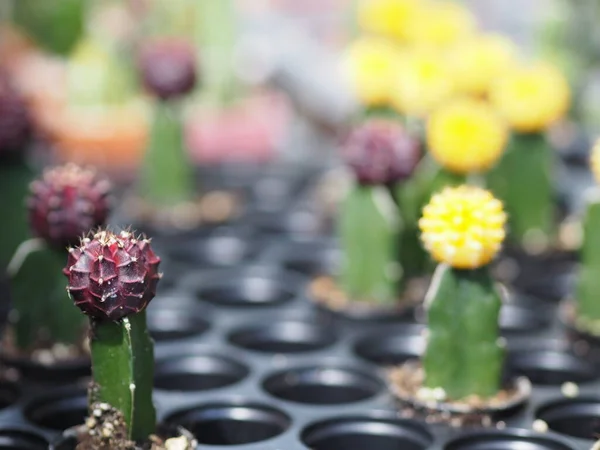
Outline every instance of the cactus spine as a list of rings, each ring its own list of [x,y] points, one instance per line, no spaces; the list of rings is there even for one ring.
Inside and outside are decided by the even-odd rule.
[[[449,399],[461,399],[471,395],[490,397],[499,392],[505,352],[499,340],[499,314],[501,306],[501,298],[486,267],[473,270],[458,270],[445,265],[439,265],[427,298],[428,335],[426,349],[423,359],[423,366],[425,373],[425,386],[432,389],[441,387]]]

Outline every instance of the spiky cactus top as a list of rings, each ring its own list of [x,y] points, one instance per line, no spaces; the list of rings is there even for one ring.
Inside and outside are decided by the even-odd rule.
[[[485,398],[496,395],[500,389],[504,357],[504,350],[499,339],[499,314],[501,306],[501,297],[486,267],[499,251],[505,235],[504,228],[506,217],[501,204],[490,192],[477,187],[463,185],[455,188],[449,187],[434,196],[426,207],[419,223],[424,246],[439,264],[427,295],[425,304],[428,318],[427,346],[422,362],[425,375],[424,388],[419,392],[422,397],[440,400],[460,400],[472,395]],[[443,391],[442,397],[436,394]]]
[[[14,312],[11,316],[12,326],[10,331],[15,334],[15,343],[20,350],[32,350],[40,345],[45,347],[57,343],[77,345],[81,344],[85,322],[65,294],[63,281],[59,277],[67,255],[67,246],[79,240],[82,235],[99,226],[105,225],[110,211],[110,183],[92,170],[69,164],[47,169],[40,179],[33,181],[27,203],[29,207],[30,230],[35,237],[22,243],[9,264],[8,273],[11,278],[11,293]]]
[[[600,267],[600,235],[598,231],[600,224],[600,201],[599,188],[595,186],[589,191],[583,223],[583,240],[580,252],[581,261],[575,294],[576,308],[576,326],[584,331],[600,336],[600,305],[598,301],[598,294],[600,287],[600,279],[598,275]],[[590,167],[597,184],[600,183],[600,141],[599,139],[591,150]]]
[[[341,243],[344,254],[343,266],[340,278],[342,288],[349,299],[359,301],[372,302],[393,305],[399,297],[399,283],[401,275],[398,265],[397,252],[401,227],[400,218],[387,186],[405,179],[411,174],[418,161],[420,154],[419,145],[410,139],[401,125],[389,120],[371,119],[353,130],[346,141],[343,150],[356,181],[340,208],[339,226]]]
[[[138,194],[146,203],[155,208],[165,210],[169,208],[176,208],[183,203],[193,200],[196,193],[193,166],[189,159],[184,140],[183,121],[182,112],[178,101],[182,99],[193,90],[197,80],[195,56],[192,48],[188,42],[173,38],[168,40],[158,40],[148,43],[142,51],[139,64],[139,74],[149,93],[157,99],[149,144],[140,176]]]
[[[558,69],[547,63],[539,62],[523,66],[516,66],[504,72],[493,86],[490,92],[491,102],[507,121],[513,130],[513,135],[502,159],[490,174],[488,184],[492,190],[504,203],[509,215],[511,239],[530,253],[541,253],[551,245],[555,233],[554,174],[556,153],[546,138],[545,132],[565,115],[570,106],[571,95],[567,79]]]
[[[117,235],[107,231],[100,231],[89,237],[84,238],[79,247],[70,249],[68,264],[65,273],[69,279],[68,291],[77,306],[88,316],[101,320],[118,320],[128,315],[143,311],[156,293],[156,288],[160,275],[158,271],[160,260],[152,251],[149,240],[142,236],[138,237],[129,232],[124,231]]]
[[[46,169],[41,179],[34,181],[31,186],[31,194],[28,200],[29,217],[32,230],[35,235],[44,239],[54,247],[63,248],[77,243],[84,234],[105,224],[110,210],[110,195],[111,187],[109,181],[101,176],[93,169],[84,168],[71,164]]]
[[[155,431],[155,412],[152,400],[153,372],[153,345],[147,330],[145,309],[155,295],[160,275],[158,271],[160,259],[153,251],[149,239],[125,230],[117,234],[103,229],[82,240],[79,247],[71,251],[64,273],[68,280],[67,289],[76,306],[91,319],[90,341],[94,387],[90,399],[90,413],[96,409],[106,409],[108,405],[125,422],[127,439],[138,442],[147,441]],[[110,443],[114,436],[96,435],[95,448],[113,448]]]

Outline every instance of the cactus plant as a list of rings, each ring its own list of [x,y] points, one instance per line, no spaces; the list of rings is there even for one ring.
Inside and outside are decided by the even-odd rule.
[[[490,192],[478,187],[463,185],[458,187],[448,187],[434,196],[425,208],[419,223],[424,247],[439,264],[426,297],[425,304],[427,315],[427,345],[422,361],[425,377],[422,395],[440,399],[436,394],[442,390],[444,400],[461,400],[472,395],[486,398],[494,396],[500,390],[505,351],[499,336],[499,316],[501,305],[501,297],[487,267],[500,249],[504,236],[504,226],[506,218],[501,202],[494,198]]]
[[[542,251],[549,247],[555,232],[555,202],[553,186],[555,160],[556,156],[544,133],[551,125],[561,119],[568,111],[570,100],[570,93],[568,84],[564,76],[552,66],[544,63],[536,63],[525,67],[517,67],[503,75],[491,91],[492,102],[509,123],[514,131],[508,147],[501,161],[489,175],[488,184],[493,191],[504,203],[510,218],[510,235],[513,241],[527,251],[537,252]]]
[[[89,408],[90,416],[78,438],[88,445],[84,448],[103,449],[133,449],[150,443],[156,432],[156,415],[152,397],[154,358],[153,344],[146,326],[146,308],[155,295],[160,276],[159,269],[160,259],[152,250],[150,240],[126,230],[116,234],[106,230],[100,230],[82,241],[80,246],[71,251],[64,273],[68,279],[67,290],[74,303],[90,320],[90,343],[92,358],[92,383],[89,396]],[[191,449],[195,443],[190,443],[185,449]]]
[[[397,300],[400,293],[401,270],[398,263],[398,249],[402,227],[400,215],[386,186],[398,183],[410,176],[420,156],[419,146],[414,144],[405,134],[401,126],[392,121],[381,119],[372,119],[352,131],[345,143],[344,149],[348,164],[355,176],[357,183],[350,190],[341,207],[339,221],[341,245],[344,253],[343,267],[340,277],[341,286],[348,297],[353,300],[388,304]]]
[[[576,323],[579,328],[600,335],[600,307],[597,300],[597,294],[600,287],[600,278],[597,271],[600,267],[600,237],[597,232],[600,222],[600,195],[598,195],[598,188],[594,187],[588,195],[585,214],[583,220],[583,240],[580,252],[581,258],[581,264],[578,277],[575,295],[576,305]],[[600,141],[594,145],[591,154],[591,167],[596,180],[600,180]]]
[[[140,60],[140,74],[146,89],[157,99],[154,120],[149,143],[139,181],[139,196],[156,208],[175,206],[193,200],[195,193],[195,184],[193,167],[189,160],[184,143],[181,105],[176,101],[192,91],[196,83],[195,59],[192,47],[186,41],[173,39],[149,42],[143,51]]]
[[[3,209],[5,213],[5,219],[0,227],[0,267],[5,267],[17,247],[27,236],[27,220],[23,205],[29,183],[34,178],[34,171],[27,160],[26,148],[31,139],[32,129],[31,118],[24,100],[18,93],[5,73],[0,71],[0,190],[3,194]]]
[[[67,246],[78,242],[82,235],[92,229],[105,224],[110,208],[110,184],[93,170],[81,168],[72,164],[46,169],[41,178],[32,183],[28,203],[30,228],[34,237],[25,241],[19,246],[8,267],[13,304],[9,327],[5,339],[10,337],[12,345],[21,353],[30,354],[40,348],[51,348],[56,344],[65,344],[76,348],[81,346],[85,325],[78,312],[68,300],[65,293],[61,271],[68,253]]]

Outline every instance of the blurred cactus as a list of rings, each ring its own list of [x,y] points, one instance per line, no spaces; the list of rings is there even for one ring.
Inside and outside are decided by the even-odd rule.
[[[83,34],[85,26],[88,0],[53,0],[49,1],[29,0],[14,0],[12,6],[12,16],[15,23],[41,47],[53,53],[65,56],[69,54],[73,47]]]

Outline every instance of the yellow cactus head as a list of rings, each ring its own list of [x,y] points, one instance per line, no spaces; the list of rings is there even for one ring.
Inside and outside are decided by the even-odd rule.
[[[400,54],[398,49],[387,41],[378,38],[364,37],[354,42],[347,51],[344,61],[346,70],[353,90],[359,101],[365,106],[387,106],[390,101],[390,95],[397,70]]]
[[[447,264],[457,269],[475,269],[483,266],[491,262],[500,250],[505,236],[506,215],[501,202],[488,191],[478,187],[464,185],[457,187],[447,187],[442,191],[434,195],[424,209],[422,218],[418,221],[421,232],[421,239],[425,248],[437,262]]]
[[[441,53],[428,49],[414,49],[404,53],[397,71],[391,95],[392,103],[395,109],[404,114],[417,117],[423,117],[445,100],[452,96],[454,92],[454,85],[447,61]]]
[[[563,117],[569,109],[571,96],[569,85],[564,75],[555,67],[546,63],[536,63],[529,66],[520,66],[512,68],[494,83],[490,93],[490,98],[500,112],[516,131],[524,133],[533,133],[542,131]]]
[[[500,158],[505,148],[509,135],[509,130],[505,122],[487,102],[471,98],[456,98],[437,109],[430,115],[427,125],[427,139],[429,151],[433,158],[446,169],[454,173],[465,174],[485,171],[491,168]]]
[[[477,28],[477,24],[474,16],[467,8],[453,1],[445,0],[435,1],[421,0],[421,5],[412,19],[407,25],[406,33],[408,42],[416,46],[427,46],[441,48],[447,47],[473,34]]]
[[[404,40],[406,36],[407,25],[411,23],[421,4],[421,0],[359,0],[357,10],[357,21],[359,26],[363,31],[377,35],[385,36],[393,39]]]
[[[502,75],[507,69],[513,66],[516,54],[516,46],[506,37],[498,34],[491,33],[487,34],[475,34],[471,37],[463,40],[452,47],[449,58],[457,90],[461,92],[476,95],[486,95],[495,79]]]
[[[590,167],[596,181],[596,182],[600,184],[600,138],[595,143],[591,151],[590,160]]]

